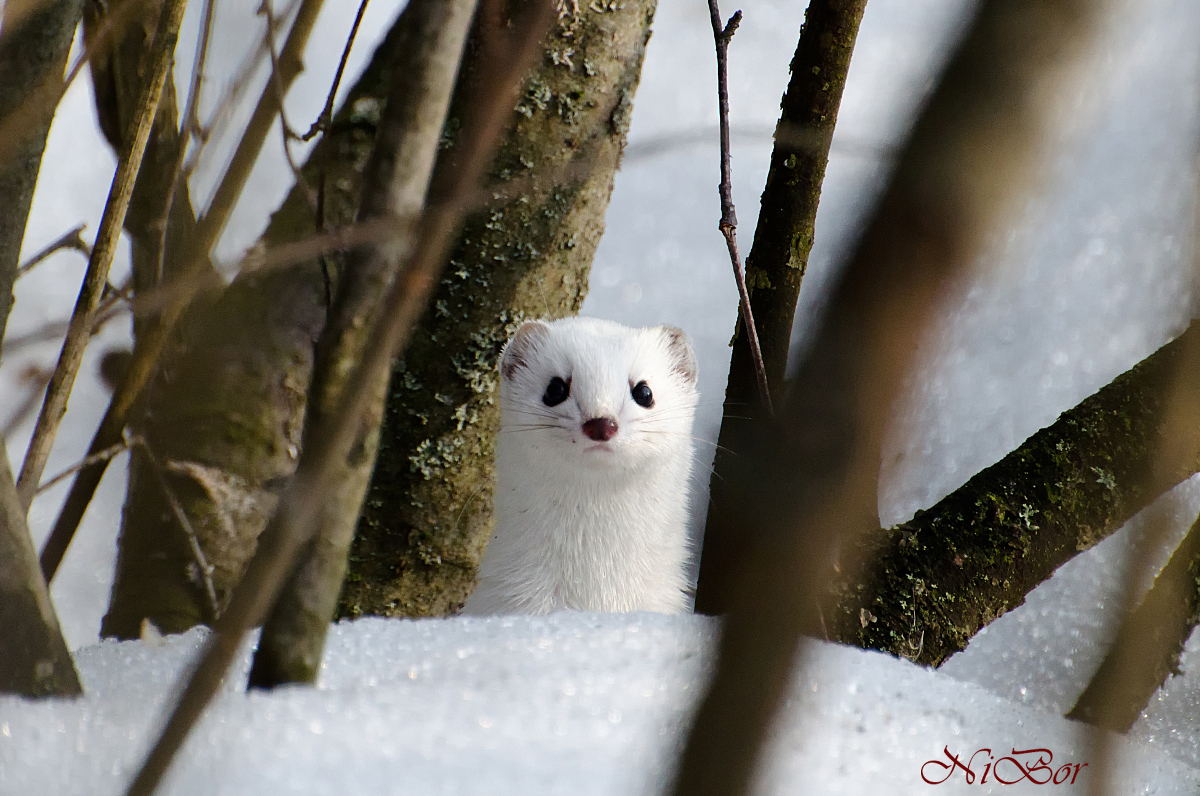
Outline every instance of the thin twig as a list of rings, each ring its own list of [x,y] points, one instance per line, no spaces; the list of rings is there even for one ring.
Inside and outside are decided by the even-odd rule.
[[[259,68],[268,56],[265,37],[259,40],[256,47],[246,55],[235,71],[233,79],[227,82],[210,113],[207,124],[202,125],[197,122],[194,133],[199,145],[185,163],[184,174],[190,177],[197,167],[204,149],[210,141],[223,135],[226,126],[233,116],[241,98],[253,80]],[[276,18],[283,19],[291,18],[302,0],[289,0],[288,4]]]
[[[203,584],[205,593],[209,601],[209,612],[208,623],[215,622],[220,615],[220,606],[212,576],[214,569],[208,562],[196,533],[180,501],[166,479],[164,468],[159,462],[144,439],[136,438],[130,442],[137,446],[146,456],[156,480],[169,504],[175,517],[186,537],[198,571],[198,576]]]
[[[175,44],[187,0],[169,0],[161,13],[153,42],[146,56],[149,75],[138,102],[132,133],[122,151],[83,283],[55,371],[48,386],[46,397],[24,460],[16,491],[27,511],[46,464],[92,329],[94,316],[113,260],[138,173],[166,82],[170,75]]]
[[[736,242],[737,219],[732,197],[728,81],[727,70],[728,46],[742,18],[742,11],[737,11],[722,28],[718,0],[708,0],[717,58],[719,114],[720,118],[721,178],[719,190],[722,210],[719,228],[726,241],[739,294],[741,316],[751,350],[761,402],[768,415],[774,414],[764,363],[745,278]]]
[[[269,84],[263,91],[207,211],[198,221],[190,244],[191,254],[172,283],[193,281],[209,262],[210,253],[225,226],[278,113],[278,97],[284,95],[302,69],[301,56],[324,0],[301,0],[280,58],[283,72],[271,74],[270,83],[278,82],[283,88]],[[89,452],[96,452],[118,442],[123,436],[128,413],[139,397],[154,371],[174,325],[195,293],[184,291],[166,306],[140,339],[125,379],[115,392],[89,447]],[[43,573],[50,582],[106,469],[106,462],[79,471],[40,555]]]
[[[337,418],[307,443],[296,472],[280,500],[275,516],[261,536],[258,548],[225,611],[207,641],[202,656],[159,739],[127,793],[131,796],[150,796],[192,728],[216,692],[247,630],[267,613],[299,552],[315,530],[325,492],[339,460],[347,455],[357,435],[376,380],[374,375],[387,368],[402,348],[433,287],[462,219],[460,195],[475,190],[492,155],[496,142],[510,114],[520,80],[538,52],[542,36],[554,17],[554,3],[542,0],[526,10],[525,24],[514,24],[504,48],[495,43],[494,69],[482,76],[470,118],[460,136],[461,149],[438,181],[424,216],[415,253],[392,284],[372,331],[366,352],[331,418]]]
[[[39,485],[35,494],[40,495],[81,469],[101,461],[106,461],[128,450],[135,443],[131,440],[118,443],[97,453],[88,456]]]
[[[324,107],[319,116],[313,123],[308,131],[300,139],[307,142],[321,132],[327,132],[332,121],[333,110],[337,95],[356,36],[366,11],[369,0],[362,0],[342,53],[338,68]]]
[[[179,145],[174,163],[171,168],[171,179],[159,224],[157,280],[160,284],[165,275],[169,221],[182,175],[190,142],[198,127],[198,108],[204,77],[215,9],[215,0],[205,0],[200,31],[198,35],[197,50],[190,77],[189,92],[180,125]]]
[[[90,259],[91,255],[91,247],[81,238],[81,232],[86,228],[86,224],[81,223],[38,252],[18,268],[16,277],[19,278],[30,271],[39,264],[57,252],[66,249],[72,249],[80,252]]]
[[[51,369],[32,366],[25,369],[21,379],[29,385],[24,399],[6,422],[0,434],[6,439],[12,435],[38,407],[41,397],[52,374]]]
[[[283,152],[287,163],[293,175],[296,185],[300,189],[313,212],[317,212],[317,194],[309,184],[300,167],[296,162],[289,147],[293,140],[300,141],[300,137],[294,130],[289,122],[282,93],[281,83],[276,77],[281,71],[279,56],[276,51],[276,20],[270,5],[270,0],[263,0],[259,13],[264,16],[266,27],[265,41],[270,60],[272,73],[268,85],[275,87],[278,94],[279,114]]]

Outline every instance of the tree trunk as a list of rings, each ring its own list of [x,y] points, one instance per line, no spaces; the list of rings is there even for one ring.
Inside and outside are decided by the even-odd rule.
[[[31,697],[46,696],[73,696],[81,693],[80,683],[60,628],[26,523],[25,515],[17,496],[4,442],[0,436],[0,630],[0,693],[13,693]]]
[[[22,114],[18,141],[5,141],[0,160],[0,196],[6,197],[0,205],[0,344],[3,339],[6,323],[12,304],[12,292],[26,225],[48,132],[56,107],[70,45],[82,12],[83,0],[53,0],[39,4],[32,10],[25,4],[11,0],[3,5],[3,19],[0,28],[0,124],[10,119],[14,113]]]
[[[1200,426],[1178,426],[1172,436],[1183,454],[1172,469],[1153,466],[1172,384],[1178,383],[1190,393],[1182,399],[1200,407],[1200,380],[1177,377],[1190,348],[1200,346],[1200,325],[1195,324],[1184,334],[1070,410],[997,463],[979,473],[952,494],[908,522],[867,536],[842,558],[867,562],[863,572],[844,571],[826,602],[825,615],[830,637],[841,642],[881,650],[935,667],[962,647],[980,628],[1022,603],[1026,594],[1072,557],[1108,536],[1164,492],[1200,469]]]
[[[491,177],[516,197],[468,220],[433,302],[392,377],[376,467],[351,554],[349,573],[341,600],[340,615],[436,616],[458,611],[475,584],[475,570],[491,531],[494,438],[499,426],[499,408],[495,404],[496,364],[500,349],[525,317],[560,317],[578,312],[585,295],[591,261],[603,231],[604,215],[624,145],[655,0],[630,0],[624,3],[593,3],[564,14],[548,38],[544,58],[530,78],[493,165]],[[461,94],[451,111],[446,134],[453,137],[462,117]]]
[[[401,220],[420,214],[424,205],[476,0],[410,0],[397,21],[389,90],[374,149],[366,167],[358,221]],[[316,682],[327,628],[334,615],[347,566],[347,556],[375,460],[389,374],[383,367],[368,387],[370,404],[350,456],[334,462],[328,501],[321,507],[317,530],[265,623],[249,680],[252,686],[270,687],[289,682]],[[324,428],[339,421],[337,413],[380,317],[382,303],[403,262],[399,242],[416,237],[412,233],[350,250],[338,282],[337,295],[318,344],[314,374],[308,394],[304,436],[306,443],[325,434]]]
[[[752,250],[747,260],[746,278],[769,387],[776,405],[782,404],[788,351],[799,292],[813,242],[815,219],[840,103],[858,29],[867,0],[811,0],[791,67],[791,78],[785,94]],[[745,485],[742,461],[750,451],[756,422],[763,418],[756,377],[747,336],[742,332],[740,312],[735,331],[722,422],[710,485],[709,512],[705,529],[695,607],[698,613],[719,614],[727,610],[726,583],[743,546],[743,519],[734,508],[736,491]]]
[[[561,19],[517,109],[515,128],[502,143],[492,177],[516,182],[521,198],[469,222],[433,305],[393,376],[376,468],[351,560],[341,612],[436,614],[454,610],[466,599],[490,524],[491,437],[499,423],[492,401],[495,358],[513,328],[525,314],[562,316],[578,311],[624,140],[653,8],[653,0],[640,0],[620,8],[586,9]],[[213,585],[222,605],[239,580],[284,482],[295,468],[316,341],[341,258],[337,257],[241,276],[211,305],[192,314],[164,368],[146,394],[146,436],[187,515],[211,570]],[[136,637],[143,617],[175,632],[206,621],[206,602],[195,559],[161,489],[148,475],[131,482],[113,596],[104,625],[105,635]],[[324,184],[324,226],[332,229],[352,223],[388,85],[393,27],[302,170],[309,187]],[[295,187],[272,219],[263,242],[268,247],[304,239],[316,231],[315,219],[303,189]],[[438,517],[458,517],[469,501],[469,523],[442,523],[457,533],[436,537]],[[462,467],[446,468],[428,454],[440,444]],[[444,136],[453,137],[463,110],[453,106]],[[457,590],[447,599],[439,595],[450,584]],[[424,609],[397,609],[417,601]]]

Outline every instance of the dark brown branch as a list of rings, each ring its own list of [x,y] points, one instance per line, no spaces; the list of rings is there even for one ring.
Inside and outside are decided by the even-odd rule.
[[[307,132],[300,138],[306,142],[321,132],[327,132],[332,121],[334,105],[344,72],[360,26],[370,0],[361,0],[360,5],[343,50],[338,67],[324,106],[318,117],[312,124]]]
[[[427,299],[462,219],[464,201],[479,183],[513,103],[520,80],[538,51],[537,45],[554,16],[551,2],[530,2],[504,42],[493,42],[496,65],[480,86],[474,113],[462,132],[458,146],[435,176],[416,251],[391,285],[365,350],[366,355],[356,368],[330,422],[306,445],[296,472],[288,486],[241,583],[206,644],[199,663],[159,739],[127,793],[131,796],[150,796],[190,730],[216,692],[245,633],[267,613],[299,552],[315,532],[337,463],[349,455],[372,397],[370,387],[402,348]]]
[[[728,46],[742,18],[741,10],[737,11],[722,28],[718,0],[708,0],[717,59],[719,115],[720,124],[721,179],[719,190],[722,211],[719,228],[726,241],[739,295],[739,313],[750,348],[758,389],[759,400],[768,416],[773,414],[772,402],[749,295],[736,243],[736,214],[732,196],[728,80],[727,76]]]
[[[1119,733],[1127,732],[1145,708],[1151,697],[1170,675],[1179,673],[1179,658],[1187,639],[1200,617],[1200,525],[1198,521],[1191,528],[1136,609],[1125,617],[1108,653],[1096,673],[1067,716]]]
[[[746,274],[752,310],[762,346],[761,360],[767,382],[774,387],[776,398],[782,398],[789,343],[801,283],[813,241],[815,220],[843,89],[866,0],[810,0],[791,67],[791,76],[775,133],[775,143]],[[756,407],[759,360],[748,337],[735,331],[722,422],[710,486],[710,499],[695,603],[698,613],[719,614],[726,608],[725,585],[741,552],[744,518],[729,510],[735,500],[734,492],[743,481],[740,472],[754,433],[754,423],[739,418],[761,416]]]
[[[764,422],[753,455],[758,483],[741,505],[749,553],[734,572],[721,640],[718,667],[683,754],[673,793],[690,796],[747,794],[765,736],[792,676],[801,636],[820,632],[819,601],[833,572],[834,558],[856,537],[877,527],[877,489],[881,441],[890,409],[938,298],[966,266],[975,261],[990,236],[1035,176],[1038,150],[1045,140],[1048,111],[1033,88],[1055,78],[1079,51],[1095,5],[1091,0],[985,0],[913,130],[891,180],[836,288],[777,423]]]

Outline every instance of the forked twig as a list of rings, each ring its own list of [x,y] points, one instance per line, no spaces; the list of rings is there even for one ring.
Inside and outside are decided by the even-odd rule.
[[[153,41],[146,57],[150,67],[147,81],[139,99],[132,132],[123,148],[78,299],[54,374],[47,388],[46,397],[24,460],[17,486],[17,493],[23,507],[28,510],[46,464],[93,326],[93,319],[105,286],[132,195],[133,189],[165,85],[170,76],[175,45],[187,0],[169,0],[161,13]]]
[[[774,414],[764,362],[736,240],[737,219],[732,197],[728,83],[727,68],[729,43],[742,19],[742,11],[738,11],[722,26],[718,0],[708,0],[717,58],[719,114],[720,118],[721,178],[719,190],[722,210],[719,228],[726,241],[739,294],[741,316],[750,347],[762,404],[769,416]]]
[[[81,238],[81,232],[86,228],[86,224],[81,223],[57,239],[29,258],[26,262],[19,266],[16,277],[20,278],[52,255],[62,250],[72,249],[80,252],[90,259],[92,248]]]
[[[180,501],[166,479],[165,469],[155,456],[143,438],[136,437],[130,440],[130,445],[138,447],[146,457],[154,476],[170,506],[177,521],[184,534],[198,570],[197,575],[202,584],[209,603],[209,615],[206,619],[210,624],[220,617],[220,606],[212,576],[214,569],[208,562],[198,537]]]
[[[142,437],[133,436],[104,450],[86,457],[40,485],[36,494],[41,494],[80,470],[100,462],[105,462],[136,447],[145,455],[153,473],[185,536],[198,569],[198,574],[209,602],[210,615],[209,621],[215,620],[220,615],[219,604],[212,575],[213,569],[208,563],[197,535],[180,501],[166,479],[165,470]]]

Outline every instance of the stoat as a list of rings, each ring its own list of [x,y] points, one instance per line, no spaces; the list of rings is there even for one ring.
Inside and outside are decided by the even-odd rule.
[[[569,318],[550,322],[533,321],[522,324],[499,358],[501,426],[496,448],[495,526],[479,570],[479,583],[463,610],[469,614],[523,613],[542,614],[559,610],[680,612],[687,609],[687,508],[693,449],[691,433],[696,402],[697,362],[683,331],[673,327],[632,328],[597,319]]]

